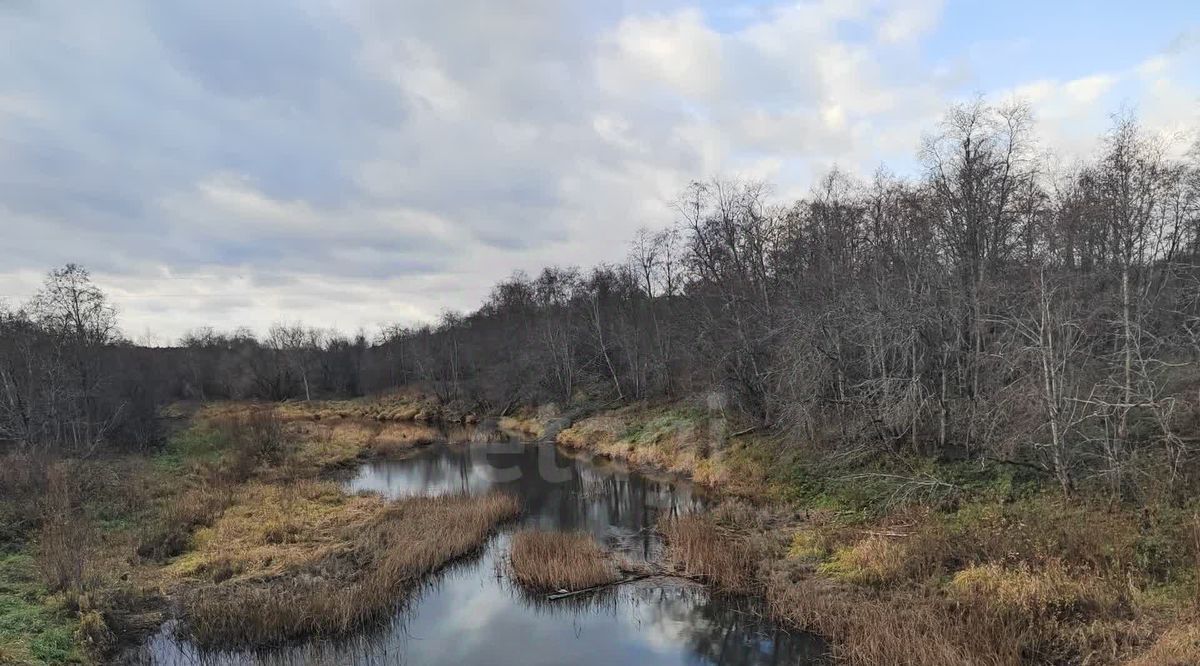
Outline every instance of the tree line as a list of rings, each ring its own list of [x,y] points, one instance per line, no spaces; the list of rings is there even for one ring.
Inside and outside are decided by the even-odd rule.
[[[362,395],[415,384],[465,408],[502,412],[527,403],[589,401],[599,404],[706,396],[746,423],[842,460],[866,459],[883,451],[999,460],[1039,468],[1069,493],[1081,482],[1096,483],[1118,495],[1144,488],[1147,478],[1168,489],[1185,485],[1195,460],[1200,414],[1200,147],[1147,131],[1130,115],[1117,116],[1087,161],[1059,166],[1039,148],[1029,107],[977,101],[951,108],[920,146],[921,174],[903,179],[882,169],[864,179],[835,168],[798,201],[778,202],[767,183],[722,179],[692,183],[673,204],[673,225],[636,234],[626,261],[589,268],[551,267],[501,280],[474,313],[446,313],[435,323],[387,328],[370,339],[296,325],[276,325],[264,336],[197,329],[171,349],[143,350],[119,339],[111,309],[78,266],[54,272],[34,301],[0,316],[0,440],[86,448],[151,414],[154,402],[170,399],[260,398],[273,400]]]

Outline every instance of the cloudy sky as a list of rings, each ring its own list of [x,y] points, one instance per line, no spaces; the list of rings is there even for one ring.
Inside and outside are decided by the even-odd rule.
[[[444,308],[470,309],[499,277],[551,263],[585,265],[621,258],[636,228],[670,223],[669,202],[689,180],[721,174],[767,178],[781,197],[804,193],[818,173],[834,164],[867,174],[883,162],[898,173],[913,173],[918,142],[949,103],[982,94],[999,101],[1019,96],[1033,103],[1044,148],[1063,155],[1086,154],[1116,109],[1133,107],[1149,126],[1167,131],[1200,127],[1200,11],[1193,0],[1118,2],[832,0],[800,3],[549,0],[148,0],[144,1],[0,0],[0,265],[0,297],[14,304],[30,295],[47,269],[71,261],[85,264],[118,304],[127,336],[168,341],[194,325],[264,329],[275,319],[373,332],[381,322],[431,320]]]

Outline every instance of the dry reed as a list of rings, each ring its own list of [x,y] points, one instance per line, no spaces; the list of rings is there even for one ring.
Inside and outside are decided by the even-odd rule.
[[[331,553],[303,567],[259,578],[242,578],[199,588],[186,595],[183,609],[189,633],[203,645],[269,645],[304,636],[337,636],[385,616],[426,576],[452,560],[476,550],[498,525],[519,513],[519,501],[507,494],[491,494],[480,497],[461,496],[406,499],[392,503],[365,524],[351,524],[338,536],[345,541]]]
[[[523,530],[513,535],[509,560],[509,571],[513,579],[528,589],[541,592],[565,590],[574,591],[614,582],[620,578],[618,567],[606,551],[587,533],[558,533],[533,530]]]
[[[684,576],[697,578],[724,591],[743,594],[753,592],[756,587],[755,568],[760,557],[748,539],[717,524],[709,518],[701,515],[688,515],[666,520],[659,526],[666,539],[668,563]]]

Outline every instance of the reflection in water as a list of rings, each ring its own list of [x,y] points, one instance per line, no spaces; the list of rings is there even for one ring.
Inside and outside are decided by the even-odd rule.
[[[501,574],[509,538],[507,530],[491,541],[478,556],[456,563],[428,582],[388,624],[338,642],[316,641],[266,653],[202,654],[164,629],[146,645],[139,660],[150,663],[277,664],[565,664],[819,664],[825,648],[816,637],[779,631],[730,600],[711,597],[703,588],[674,580],[653,579],[614,588],[594,596],[551,602],[533,597],[509,585]],[[650,558],[661,547],[652,528],[661,516],[700,510],[704,504],[685,483],[630,473],[619,465],[571,458],[552,445],[507,442],[484,431],[450,433],[448,445],[431,447],[406,460],[373,462],[363,466],[347,484],[349,489],[381,492],[392,497],[465,492],[475,494],[499,487],[522,496],[525,512],[520,523],[555,530],[586,530],[627,557]]]

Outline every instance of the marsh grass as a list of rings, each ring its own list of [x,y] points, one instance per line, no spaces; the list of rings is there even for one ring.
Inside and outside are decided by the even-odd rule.
[[[1194,622],[1172,628],[1159,637],[1144,654],[1128,662],[1125,666],[1193,666],[1200,663],[1200,626]]]
[[[745,594],[755,592],[758,586],[755,569],[761,556],[747,537],[718,523],[711,516],[697,515],[687,515],[663,521],[659,527],[667,542],[667,560],[677,573],[700,580],[726,592]]]
[[[349,519],[335,515],[312,531],[298,531],[294,542],[273,545],[269,527],[244,536],[238,547],[248,549],[271,547],[276,553],[294,552],[290,563],[281,567],[275,559],[259,560],[259,570],[234,575],[226,580],[196,587],[185,595],[182,606],[187,632],[203,646],[268,646],[304,636],[340,636],[366,624],[385,618],[424,577],[455,559],[477,550],[500,523],[518,515],[519,501],[507,494],[491,494],[479,497],[456,496],[406,499],[393,502],[349,503],[355,512]],[[251,521],[245,521],[245,530],[250,530]]]
[[[677,571],[709,583],[721,592],[764,594],[772,616],[786,624],[818,633],[829,639],[836,659],[847,664],[955,665],[1045,663],[1117,663],[1144,648],[1155,627],[1136,614],[1128,580],[1106,552],[1121,543],[1122,523],[1104,515],[1088,518],[1071,508],[1028,508],[1013,531],[1012,549],[996,552],[980,548],[994,538],[995,522],[977,522],[974,508],[947,524],[945,517],[919,512],[903,516],[907,532],[883,524],[867,530],[860,526],[784,528],[762,508],[758,521],[745,507],[732,510],[720,506],[708,514],[672,518],[659,525],[667,541],[667,558]],[[1038,520],[1057,520],[1064,511],[1085,524],[1057,528],[1064,533],[1054,537],[1037,535],[1051,528]],[[1186,641],[1177,637],[1155,648],[1165,653],[1186,653]],[[1114,569],[1096,569],[1097,563],[1106,563]],[[1082,532],[1101,530],[1099,536]]]
[[[525,589],[538,592],[576,591],[618,581],[621,575],[617,564],[612,557],[591,535],[582,532],[560,533],[527,529],[515,533],[512,538],[508,563],[510,576]]]

